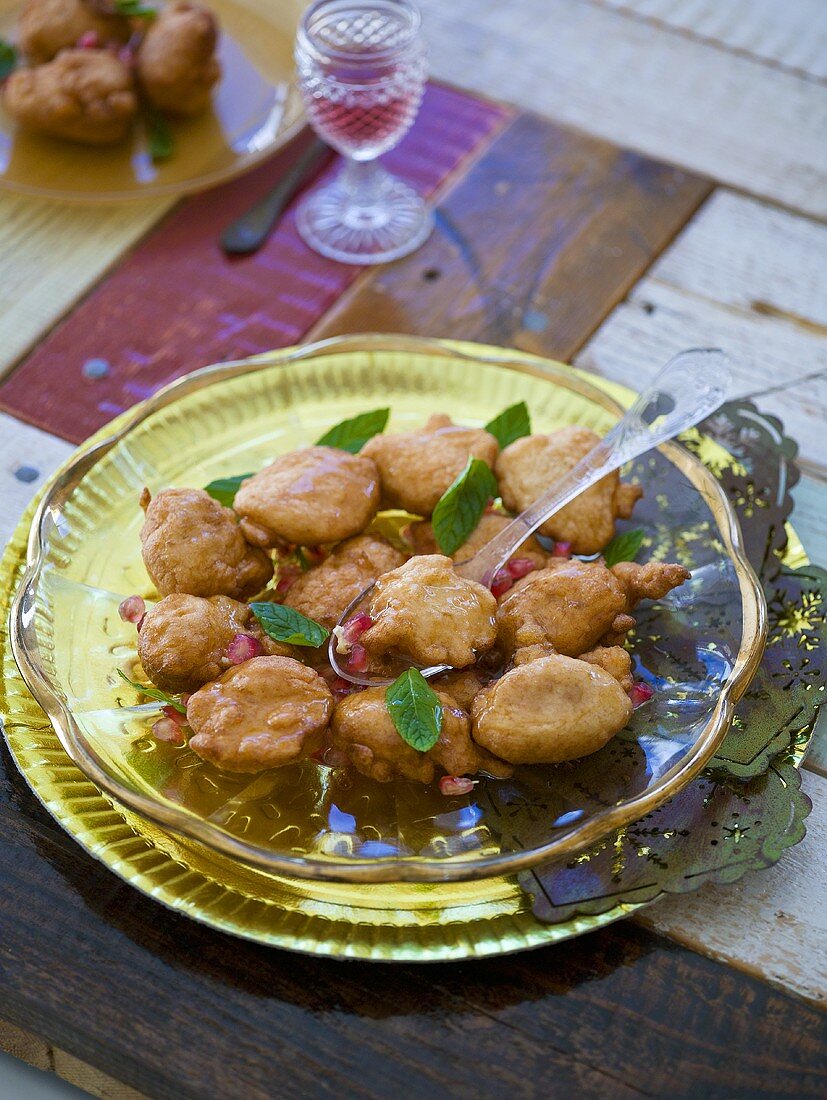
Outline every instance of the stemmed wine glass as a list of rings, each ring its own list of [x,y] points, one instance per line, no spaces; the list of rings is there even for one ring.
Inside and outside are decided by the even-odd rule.
[[[396,145],[411,126],[421,102],[427,69],[420,29],[420,13],[411,0],[317,0],[306,10],[299,27],[295,49],[299,81],[309,121],[318,134],[347,159],[339,177],[310,194],[299,206],[296,225],[305,241],[316,251],[339,261],[360,264],[382,263],[405,255],[422,245],[432,230],[433,217],[424,200],[412,189],[380,167],[376,158]]]

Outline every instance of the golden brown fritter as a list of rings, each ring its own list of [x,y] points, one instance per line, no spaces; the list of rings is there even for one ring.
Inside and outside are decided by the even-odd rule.
[[[128,20],[118,15],[102,15],[95,11],[91,5],[83,0],[27,0],[19,19],[19,44],[21,51],[36,65],[52,60],[62,50],[75,47],[81,38],[87,35],[96,35],[100,48],[112,43],[121,44],[126,43],[130,36],[131,30]]]
[[[243,483],[235,496],[234,509],[242,518],[242,528],[249,539],[259,545],[272,546],[281,541],[302,545],[315,545],[337,542],[363,532],[378,511],[380,494],[378,471],[373,461],[365,456],[326,446],[313,446],[285,454]]]
[[[497,512],[486,512],[480,519],[478,525],[463,545],[451,557],[455,563],[465,562],[471,558],[508,525],[513,517]],[[436,543],[430,521],[425,520],[410,524],[408,538],[414,554],[431,554],[440,553]],[[549,556],[533,536],[529,536],[514,553],[510,560],[526,558],[534,562],[537,568],[542,568],[546,563]]]
[[[366,588],[383,574],[403,564],[406,557],[383,539],[369,535],[360,535],[341,542],[322,563],[298,577],[285,595],[283,602],[330,629],[335,625],[349,604]]]
[[[248,634],[257,640],[266,655],[294,656],[292,647],[275,641],[265,634],[248,606],[224,595],[205,598],[175,592],[165,597],[146,612],[138,636],[138,653],[144,670],[155,685],[167,692],[192,692],[223,674],[232,664],[227,655],[228,648],[237,634]]]
[[[446,663],[456,668],[462,668],[474,663],[477,655],[490,649],[496,638],[496,600],[485,586],[461,577],[454,571],[451,559],[440,555],[425,555],[412,558],[403,565],[380,577],[370,599],[369,613],[374,623],[359,639],[372,658],[399,651],[425,666]]]
[[[400,737],[388,712],[384,688],[371,688],[348,696],[337,704],[332,721],[333,745],[344,753],[360,773],[381,782],[400,777],[423,783],[433,782],[436,766],[450,775],[471,775],[483,770],[499,777],[511,774],[511,768],[474,745],[469,736],[469,717],[448,694],[437,692],[444,709],[439,742],[426,753],[415,750]]]
[[[579,659],[586,662],[600,667],[619,682],[624,691],[630,692],[634,682],[632,674],[632,666],[631,657],[627,650],[619,646],[599,646],[580,655]]]
[[[483,460],[493,469],[499,449],[497,440],[485,430],[454,426],[449,416],[435,413],[427,422],[424,428],[416,431],[392,435],[385,434],[374,436],[360,452],[376,461],[381,478],[383,504],[387,507],[403,508],[414,514],[425,516],[430,515],[440,498],[464,468],[470,456]]]
[[[480,693],[473,702],[473,739],[498,757],[514,764],[555,763],[580,758],[600,749],[629,722],[632,712],[631,701],[617,680],[601,667],[558,654],[551,654],[515,667]]]
[[[106,145],[121,141],[127,136],[137,112],[137,103],[131,71],[113,54],[106,50],[74,49],[65,51],[48,63],[32,68],[21,68],[10,74],[3,90],[3,102],[10,115],[28,129],[85,144]]]
[[[575,657],[593,648],[613,626],[618,616],[627,610],[627,596],[623,585],[601,561],[585,562],[574,560],[551,559],[546,569],[530,573],[503,596],[497,612],[498,643],[507,654],[525,646],[548,643],[559,653]]]
[[[668,592],[684,583],[691,575],[687,569],[679,564],[653,561],[642,564],[625,561],[617,563],[610,569],[622,585],[627,595],[627,610],[631,611],[643,599],[661,600]]]
[[[444,692],[451,696],[463,710],[470,714],[472,702],[481,689],[489,682],[489,678],[475,668],[470,668],[443,673],[429,681],[436,692]]]
[[[212,89],[221,77],[221,69],[215,53],[218,36],[218,26],[215,16],[205,8],[188,0],[177,0],[166,6],[149,26],[138,48],[136,59],[136,74],[142,93],[153,107],[168,114],[179,116],[195,116],[209,105]]]
[[[202,489],[178,488],[161,491],[148,505],[140,535],[145,566],[159,593],[185,592],[197,596],[226,595],[241,599],[254,595],[266,585],[273,573],[273,564],[265,552],[246,543],[233,510],[223,506]]]
[[[504,506],[511,511],[519,512],[528,507],[566,473],[599,442],[599,436],[584,427],[569,426],[547,435],[534,435],[518,439],[505,448],[496,463],[496,472]],[[616,518],[629,518],[636,501],[643,494],[640,486],[620,483],[619,474],[615,471],[587,490],[544,523],[540,529],[542,533],[557,540],[570,543],[575,554],[591,554],[599,551],[613,538]]]
[[[316,751],[320,746],[333,709],[333,698],[324,680],[313,670],[288,657],[266,656],[255,658],[235,667],[191,696],[187,706],[187,720],[194,734],[188,746],[203,759],[225,770],[240,772],[257,772],[292,763]]]

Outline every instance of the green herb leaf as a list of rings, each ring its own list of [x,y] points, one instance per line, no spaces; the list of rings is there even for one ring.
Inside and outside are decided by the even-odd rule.
[[[622,561],[634,561],[642,545],[644,538],[644,530],[639,528],[615,536],[602,551],[606,566],[611,566]]]
[[[261,626],[268,635],[275,640],[293,645],[317,648],[329,637],[329,631],[323,626],[292,608],[272,602],[254,602],[249,605]]]
[[[531,428],[530,415],[526,403],[522,401],[507,408],[495,418],[485,425],[485,429],[497,439],[501,448],[504,448],[517,439],[531,434]]]
[[[186,707],[172,696],[151,685],[146,685],[132,681],[120,669],[116,669],[117,674],[128,684],[141,694],[146,696],[154,701],[170,706],[180,713],[186,714]]]
[[[442,720],[442,706],[438,696],[429,685],[418,669],[410,668],[400,675],[386,690],[386,706],[397,731],[404,741],[419,752],[426,752],[436,744],[440,735]]]
[[[251,472],[226,478],[221,478],[210,482],[204,489],[207,493],[226,507],[231,507],[234,501],[235,496],[243,481],[253,476]]]
[[[364,444],[375,435],[383,432],[391,411],[387,408],[382,408],[364,413],[336,425],[318,439],[316,445],[325,445],[342,449],[354,454],[359,452]]]
[[[480,459],[470,457],[465,468],[439,500],[432,515],[432,526],[437,543],[443,553],[450,556],[465,542],[476,527],[489,501],[498,495],[497,481],[488,465]]]
[[[168,122],[164,116],[153,110],[145,109],[145,119],[149,154],[154,163],[160,162],[170,158],[174,152],[175,144],[174,138]]]
[[[141,0],[112,0],[112,7],[115,13],[126,17],[135,18],[141,18],[148,21],[155,19],[158,13],[157,9],[146,6]]]
[[[10,75],[17,65],[19,55],[18,51],[14,45],[4,40],[0,39],[0,80],[4,80]]]

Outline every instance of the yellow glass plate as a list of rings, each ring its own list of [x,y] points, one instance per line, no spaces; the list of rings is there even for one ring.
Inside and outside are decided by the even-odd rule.
[[[301,100],[293,79],[292,47],[298,20],[305,4],[300,0],[209,0],[208,6],[217,14],[222,30],[219,52],[223,75],[213,94],[213,107],[197,118],[170,122],[175,140],[175,154],[162,163],[153,164],[147,150],[146,135],[137,124],[132,138],[114,147],[94,148],[22,131],[0,105],[0,185],[15,191],[63,201],[120,202],[155,196],[169,196],[202,190],[244,172],[285,144],[304,125]],[[21,6],[19,0],[0,0],[0,37],[14,42]]]
[[[1,637],[4,684],[0,705],[7,716],[6,735],[16,761],[42,803],[89,851],[138,888],[170,906],[224,930],[280,946],[326,954],[373,959],[447,959],[512,951],[567,938],[628,914],[636,907],[620,906],[598,917],[585,917],[552,927],[538,922],[513,878],[488,878],[481,882],[431,883],[376,885],[302,881],[251,867],[167,831],[106,797],[68,760],[48,720],[27,691],[12,658],[7,633]],[[449,354],[450,345],[402,339],[361,337],[336,342],[329,369],[358,379],[360,370],[369,392],[385,383],[390,390],[401,365],[413,376],[422,363]],[[173,455],[164,473],[169,480],[204,481],[233,467],[233,453],[194,450]],[[301,377],[293,376],[300,392],[292,397],[310,402],[308,429],[317,417],[320,428],[366,407],[363,393],[331,401],[310,386],[310,392],[301,394]],[[4,558],[0,586],[4,611],[23,569],[30,514],[21,522]],[[406,412],[420,418],[433,407],[425,368],[421,386],[414,383]],[[141,413],[133,410],[109,425],[80,451],[86,453]],[[495,412],[509,400],[508,371],[485,398]],[[196,396],[205,381],[233,375],[233,365],[225,365],[187,381]],[[464,353],[508,362],[508,353],[463,344]],[[761,654],[760,638],[754,636],[741,674],[745,678]],[[535,375],[568,369],[536,359]],[[291,357],[288,351],[256,359],[261,367]],[[348,350],[371,348],[371,357],[348,361]],[[128,520],[119,536],[134,541],[134,523]],[[238,445],[249,456],[249,438]],[[606,384],[604,388],[625,397],[619,388]],[[262,455],[273,441],[261,440]]]

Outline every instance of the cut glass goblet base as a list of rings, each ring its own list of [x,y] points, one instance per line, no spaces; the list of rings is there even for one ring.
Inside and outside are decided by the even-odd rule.
[[[404,182],[386,175],[382,187],[369,197],[355,195],[339,178],[311,193],[301,204],[297,213],[297,228],[304,241],[313,249],[323,255],[342,262],[363,265],[387,262],[407,255],[425,243],[433,228],[433,214],[423,199]]]

